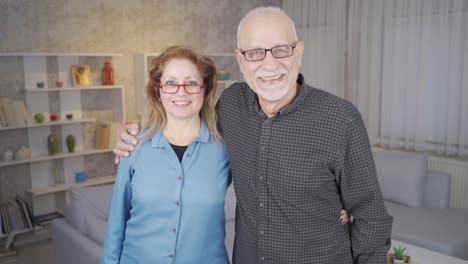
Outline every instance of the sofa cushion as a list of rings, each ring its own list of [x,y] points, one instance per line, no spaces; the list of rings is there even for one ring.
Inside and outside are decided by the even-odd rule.
[[[463,259],[468,260],[468,228],[466,228],[468,221],[468,210],[450,208],[452,209],[427,208],[421,207],[417,208],[405,206],[390,202],[384,202],[388,211],[393,217],[392,238],[404,242]]]
[[[94,241],[98,244],[102,246],[103,246],[103,243],[105,235],[107,223],[107,220],[105,220],[101,218],[94,215],[87,215],[85,218],[85,235],[87,235],[90,239]]]
[[[376,166],[378,178],[384,200],[395,202],[400,204],[415,207],[423,206],[424,196],[424,192],[426,183],[427,163],[427,156],[423,154],[398,152],[380,151],[374,151],[373,154]]]
[[[230,221],[226,221],[225,228],[226,233],[225,240],[225,244],[226,250],[228,254],[229,259],[231,262],[229,263],[232,263],[232,256],[234,243],[235,237],[235,221],[233,220],[228,220]]]
[[[70,189],[70,203],[65,212],[65,217],[67,221],[81,232],[85,234],[85,217],[89,215],[93,215],[105,220],[107,220],[114,184],[110,185],[106,185],[93,187],[74,187]]]
[[[225,197],[225,217],[226,221],[228,221],[235,220],[236,206],[236,198],[234,188],[232,182],[231,184],[228,188]]]

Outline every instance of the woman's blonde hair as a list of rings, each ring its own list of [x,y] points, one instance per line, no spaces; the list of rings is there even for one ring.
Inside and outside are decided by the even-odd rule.
[[[144,131],[139,141],[142,143],[146,141],[151,137],[159,130],[163,128],[167,125],[167,119],[166,112],[160,100],[161,96],[159,87],[164,69],[167,63],[171,60],[176,58],[188,60],[194,64],[198,70],[205,86],[204,101],[200,113],[200,118],[204,119],[211,135],[216,139],[220,139],[220,135],[217,129],[217,117],[215,107],[215,99],[217,78],[216,75],[216,69],[213,62],[209,57],[204,55],[190,47],[178,46],[171,46],[166,49],[157,57],[152,62],[152,67],[149,73],[149,80],[145,88],[146,100],[145,113],[143,118],[141,127]]]

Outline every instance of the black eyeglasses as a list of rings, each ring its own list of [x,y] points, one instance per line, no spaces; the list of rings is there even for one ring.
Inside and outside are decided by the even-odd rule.
[[[276,58],[283,58],[290,57],[293,53],[294,48],[296,48],[297,42],[292,43],[294,44],[288,45],[281,45],[273,47],[269,49],[264,49],[260,48],[247,50],[241,50],[241,54],[243,54],[246,60],[250,62],[259,61],[263,60],[266,56],[267,51],[270,51],[273,57]]]
[[[189,94],[196,94],[200,93],[203,88],[205,88],[205,84],[200,85],[196,84],[160,84],[159,86],[162,92],[168,94],[174,94],[178,92],[180,87],[183,87],[186,93]]]

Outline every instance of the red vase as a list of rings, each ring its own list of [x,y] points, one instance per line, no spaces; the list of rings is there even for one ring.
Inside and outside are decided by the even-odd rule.
[[[114,71],[110,62],[105,62],[104,66],[102,70],[102,84],[105,85],[114,85]]]

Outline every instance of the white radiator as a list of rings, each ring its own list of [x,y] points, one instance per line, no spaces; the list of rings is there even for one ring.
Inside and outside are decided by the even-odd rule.
[[[461,208],[468,209],[468,161],[465,161],[447,158],[434,156],[428,156],[428,166],[430,170],[435,170],[451,174],[451,207],[456,208]]]

